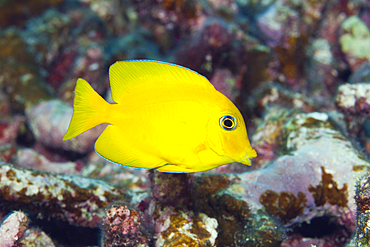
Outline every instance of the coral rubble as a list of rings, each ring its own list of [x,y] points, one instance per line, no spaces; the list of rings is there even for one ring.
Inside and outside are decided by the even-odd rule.
[[[193,186],[194,194],[194,211],[199,212],[203,212],[209,216],[217,220],[218,224],[218,229],[217,246],[255,246],[259,245],[268,246],[278,246],[282,241],[285,236],[286,229],[277,221],[262,211],[252,212],[247,202],[224,192],[228,187],[239,181],[238,177],[233,175],[204,175],[196,176]],[[203,201],[196,198],[205,198]]]
[[[56,175],[29,170],[17,168],[5,163],[0,163],[0,205],[4,208],[15,208],[37,212],[40,217],[52,217],[64,220],[72,224],[83,226],[96,227],[100,224],[101,220],[104,215],[104,209],[112,202],[116,200],[127,201],[130,197],[124,189],[112,186],[101,181],[76,176],[60,175]]]
[[[218,224],[216,219],[208,217],[207,215],[201,213],[197,214],[193,214],[192,212],[186,212],[169,208],[164,210],[159,213],[166,215],[167,217],[162,219],[162,221],[156,226],[161,228],[161,233],[158,237],[156,242],[156,246],[164,246],[168,247],[173,246],[192,246],[196,247],[205,246],[214,246],[217,236],[217,228]]]
[[[366,246],[370,245],[369,225],[370,223],[370,187],[369,189],[370,183],[369,177],[370,176],[366,175],[358,180],[356,187],[356,194],[355,198],[357,205],[357,223],[358,225],[356,235],[357,246]]]
[[[357,83],[355,84],[345,84],[341,85],[338,89],[338,93],[336,98],[336,102],[339,108],[348,113],[353,115],[368,114],[370,113],[370,83]]]
[[[132,247],[142,247],[149,246],[150,242],[148,235],[145,231],[141,225],[139,213],[136,210],[130,209],[125,205],[123,206],[112,206],[107,210],[102,222],[104,231],[102,241],[102,246],[105,247],[123,246]]]
[[[100,0],[52,1],[38,0],[20,1],[0,0],[0,218],[4,218],[0,230],[0,246],[54,246],[63,245],[53,233],[59,229],[54,224],[49,231],[42,231],[49,220],[65,224],[65,231],[102,231],[101,244],[105,246],[298,246],[369,246],[370,203],[369,194],[370,121],[370,3],[365,0],[263,0],[157,0],[108,1]],[[244,117],[252,145],[258,154],[250,167],[239,164],[226,165],[208,172],[193,174],[172,174],[126,168],[109,163],[94,153],[94,142],[106,125],[101,125],[69,141],[62,141],[72,114],[73,92],[77,78],[85,78],[98,93],[112,103],[107,70],[116,60],[150,59],[176,63],[190,68],[207,77],[216,88],[236,103]],[[75,239],[64,245],[99,245],[97,236],[92,242],[79,242]],[[33,221],[28,228],[26,217]],[[27,214],[15,210],[24,210]]]
[[[261,207],[261,203],[266,205],[268,211],[277,213],[286,223],[289,219],[296,218],[288,224],[293,226],[295,222],[303,222],[307,220],[337,211],[335,218],[340,222],[351,222],[355,213],[355,203],[353,199],[356,179],[368,171],[369,165],[351,144],[329,120],[329,115],[322,113],[315,113],[303,114],[293,114],[286,122],[283,128],[285,144],[285,148],[289,153],[279,157],[267,166],[259,170],[238,174],[238,179],[223,192],[234,197],[247,202],[253,212]],[[341,225],[346,225],[346,231],[353,233],[354,228],[346,223],[337,223]],[[283,208],[289,208],[291,216],[285,219]],[[339,208],[334,210],[332,204]],[[360,165],[361,169],[354,169]],[[280,201],[283,205],[277,206]],[[292,203],[284,205],[285,202]],[[336,194],[331,195],[335,190]],[[293,215],[294,208],[296,213]]]
[[[33,247],[42,246],[46,246],[53,247],[55,246],[52,240],[42,231],[38,229],[34,228],[29,228],[30,220],[24,212],[20,211],[15,211],[5,218],[2,223],[0,227],[0,247],[27,246]]]
[[[10,247],[15,246],[19,244],[19,240],[23,237],[24,231],[26,230],[28,223],[28,219],[26,215],[22,212],[21,211],[17,212],[14,212],[7,217],[2,223],[0,229],[0,242],[2,247]]]
[[[341,44],[342,50],[345,54],[346,61],[348,62],[352,70],[356,70],[359,65],[365,61],[369,61],[370,57],[369,48],[370,50],[369,40],[370,42],[370,33],[369,29],[365,23],[357,16],[349,16],[346,20],[342,22],[341,27],[344,33],[341,36],[339,40],[340,44]]]
[[[176,174],[162,173],[154,171],[151,175],[152,187],[152,199],[148,207],[148,212],[151,216],[155,226],[156,246],[214,246],[218,234],[217,230],[218,224],[216,219],[210,217],[203,213],[198,212],[194,212],[193,201],[191,194],[192,187],[191,184],[193,180],[192,176],[187,174]]]
[[[20,245],[32,247],[36,247],[45,246],[52,247],[56,246],[49,236],[43,231],[39,231],[41,230],[31,228],[26,230],[23,237],[20,241]]]
[[[339,109],[343,112],[344,116],[344,120],[346,121],[348,127],[345,129],[348,131],[349,135],[356,139],[364,148],[364,150],[369,156],[370,152],[370,147],[369,130],[368,126],[369,124],[368,115],[370,111],[370,88],[369,83],[361,82],[363,83],[343,84],[338,88],[338,92],[336,98],[336,103]]]

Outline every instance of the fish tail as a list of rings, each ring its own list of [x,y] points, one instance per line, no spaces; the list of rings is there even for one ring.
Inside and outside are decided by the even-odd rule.
[[[68,140],[75,137],[88,130],[102,123],[106,122],[107,110],[110,104],[103,99],[90,85],[88,82],[81,78],[80,77],[77,81],[75,89],[75,94],[73,106],[73,115],[70,124],[66,133],[63,138],[63,141]]]

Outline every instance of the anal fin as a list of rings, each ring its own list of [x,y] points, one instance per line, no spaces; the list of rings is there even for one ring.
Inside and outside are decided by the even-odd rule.
[[[178,165],[166,164],[156,169],[156,170],[161,172],[178,173],[191,173],[196,172],[195,170],[183,167]]]

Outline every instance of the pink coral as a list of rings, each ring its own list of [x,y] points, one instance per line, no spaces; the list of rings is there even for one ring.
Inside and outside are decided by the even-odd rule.
[[[141,225],[141,219],[140,215],[136,210],[130,209],[125,205],[123,206],[113,206],[106,212],[106,216],[103,220],[103,226],[105,233],[103,240],[103,246],[149,246],[149,241],[146,233]]]
[[[9,247],[16,246],[17,241],[21,238],[28,225],[28,219],[26,215],[22,212],[20,211],[16,211],[11,214],[5,219],[1,225],[0,230],[0,246],[3,247]]]

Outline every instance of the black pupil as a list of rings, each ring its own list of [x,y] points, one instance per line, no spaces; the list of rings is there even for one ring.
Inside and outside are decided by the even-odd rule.
[[[230,128],[233,126],[233,123],[231,119],[225,119],[224,122],[224,126]]]

